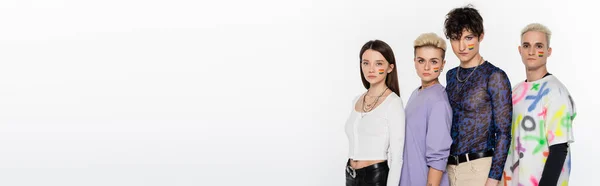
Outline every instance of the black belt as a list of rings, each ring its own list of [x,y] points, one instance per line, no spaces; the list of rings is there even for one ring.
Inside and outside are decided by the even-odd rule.
[[[451,155],[448,158],[448,164],[451,165],[458,165],[458,164],[466,162],[471,161],[482,158],[489,157],[493,156],[494,152],[493,150],[488,150],[488,151],[473,153],[469,153],[455,156]]]
[[[361,175],[371,171],[383,168],[389,168],[387,164],[387,160],[382,162],[370,165],[359,169],[355,169],[351,167],[350,162],[351,160],[349,159],[346,166],[346,172],[347,172],[354,178],[356,177],[357,173],[360,173]]]

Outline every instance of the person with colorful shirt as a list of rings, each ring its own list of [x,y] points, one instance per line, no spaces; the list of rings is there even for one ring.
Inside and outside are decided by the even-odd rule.
[[[484,37],[483,19],[476,9],[470,6],[453,9],[448,13],[444,24],[446,37],[450,40],[453,52],[460,59],[460,65],[448,71],[446,75],[446,90],[453,113],[451,132],[451,136],[453,140],[450,150],[447,169],[451,186],[496,186],[501,178],[511,140],[512,98],[510,81],[504,71],[483,58],[479,52],[479,46]]]
[[[569,144],[574,142],[572,127],[572,122],[576,114],[574,102],[567,89],[556,77],[548,72],[546,65],[547,59],[553,53],[550,44],[551,31],[545,26],[538,23],[533,23],[526,26],[521,33],[521,43],[518,49],[525,67],[527,79],[513,87],[513,108],[512,141],[504,171],[503,182],[499,185],[510,186],[545,186],[568,185],[570,170],[570,157]]]
[[[449,104],[445,87],[440,84],[438,78],[443,70],[445,63],[445,57],[446,45],[445,40],[433,33],[426,33],[419,36],[414,42],[414,63],[416,71],[421,80],[421,86],[414,90],[407,103],[405,111],[406,121],[406,131],[403,160],[402,174],[400,180],[400,186],[448,186],[449,183],[446,171],[447,159],[449,154],[452,141],[450,134],[452,111]]]

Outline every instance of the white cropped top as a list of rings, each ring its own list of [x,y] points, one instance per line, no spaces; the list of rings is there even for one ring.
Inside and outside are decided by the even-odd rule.
[[[355,110],[355,103],[359,100],[360,96],[354,99],[350,116],[346,122],[345,129],[349,142],[349,158],[355,160],[387,160],[390,170],[388,175],[387,186],[393,186],[398,185],[400,177],[402,166],[405,130],[405,113],[402,100],[397,94],[391,92],[381,104],[369,112],[365,113],[359,112]]]

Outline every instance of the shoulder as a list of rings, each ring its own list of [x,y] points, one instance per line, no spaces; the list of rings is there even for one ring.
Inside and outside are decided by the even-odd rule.
[[[520,87],[525,86],[523,85],[527,82],[523,81],[521,81],[514,86],[512,88],[513,91],[518,89]]]
[[[564,84],[560,81],[553,75],[546,77],[549,79],[543,83],[547,85],[546,86],[545,88],[549,90],[549,96],[554,97],[566,98],[570,97],[570,94],[568,90]]]
[[[448,102],[448,99],[446,90],[444,86],[440,84],[439,84],[432,87],[427,96],[429,102],[433,103],[442,101],[443,102]]]
[[[364,94],[365,93],[360,93],[362,94],[355,95],[353,99],[352,103],[356,103]]]
[[[390,99],[388,100],[390,104],[389,103],[389,108],[396,108],[400,107],[403,108],[403,102],[400,96],[399,96],[395,93],[391,92],[386,99]]]
[[[456,72],[458,68],[458,67],[458,66],[451,69],[449,71],[448,70],[446,74],[448,77],[448,75]]]
[[[506,76],[506,74],[504,70],[499,67],[495,66],[495,65],[488,61],[487,61],[484,67],[489,70],[491,76],[492,75],[502,75]]]

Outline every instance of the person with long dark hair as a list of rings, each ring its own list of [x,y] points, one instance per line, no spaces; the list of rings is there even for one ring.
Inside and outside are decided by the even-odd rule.
[[[351,113],[345,124],[345,129],[349,142],[349,153],[345,172],[346,178],[346,186],[397,186],[399,182],[403,160],[402,156],[404,144],[405,128],[405,121],[403,103],[400,96],[395,58],[391,47],[385,42],[378,40],[372,40],[363,45],[359,55],[360,61],[360,73],[363,85],[368,90],[354,99]]]

